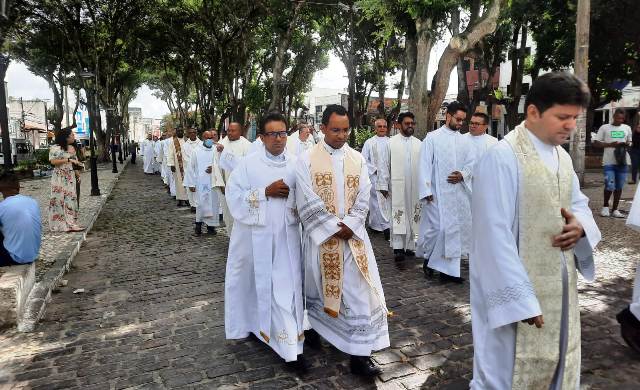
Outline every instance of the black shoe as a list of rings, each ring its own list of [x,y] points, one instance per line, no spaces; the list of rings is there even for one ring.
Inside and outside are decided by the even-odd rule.
[[[401,249],[394,249],[394,259],[396,262],[400,262],[405,260],[405,254],[403,250]]]
[[[449,282],[453,283],[462,284],[464,283],[465,279],[461,277],[456,277],[452,276],[442,273],[440,273],[440,280],[445,283],[449,283]]]
[[[617,314],[616,318],[621,327],[621,335],[624,340],[629,346],[632,349],[637,353],[640,353],[640,322],[629,309],[628,307]]]
[[[207,233],[212,235],[216,235],[217,233],[215,227],[211,226],[207,226]]]
[[[423,271],[425,278],[430,278],[434,276],[434,270],[428,267],[429,260],[427,259],[425,259],[423,265]]]
[[[311,329],[309,330],[304,331],[305,341],[304,339],[304,344],[310,348],[315,350],[319,350],[322,348],[321,337],[315,330]]]
[[[384,239],[387,241],[391,240],[390,239],[390,229],[388,228],[383,231],[384,235]]]
[[[371,378],[375,377],[381,374],[382,370],[373,363],[370,357],[362,356],[357,356],[351,355],[350,365],[351,373],[355,375]]]
[[[307,361],[302,354],[299,354],[296,361],[286,362],[285,363],[286,368],[290,371],[294,371],[300,374],[304,374],[308,373],[310,366],[310,365]]]
[[[195,225],[195,229],[194,236],[201,236],[202,234],[201,227],[202,229],[202,222],[196,222]]]
[[[196,213],[196,208],[192,206],[190,209],[191,213]]]
[[[415,256],[415,252],[410,250],[405,250],[404,252],[406,256],[413,257]]]

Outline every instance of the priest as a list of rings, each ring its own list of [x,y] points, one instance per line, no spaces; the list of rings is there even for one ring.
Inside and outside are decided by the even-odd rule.
[[[227,182],[226,198],[236,223],[231,233],[225,280],[225,331],[227,339],[242,339],[252,334],[275,351],[292,368],[304,373],[308,367],[302,354],[304,337],[303,322],[302,271],[301,246],[298,214],[295,205],[295,191],[296,185],[295,166],[296,160],[284,153],[287,135],[285,118],[279,113],[271,112],[262,118],[259,131],[265,148],[239,161]]]
[[[413,135],[415,126],[415,115],[410,112],[403,112],[398,117],[398,125],[399,133],[392,137],[389,142],[390,152],[391,205],[391,228],[392,234],[391,245],[394,251],[395,261],[402,261],[407,256],[415,256],[416,238],[421,216],[421,203],[419,199],[418,184],[418,166],[420,157],[421,141]]]
[[[622,337],[625,341],[636,353],[640,354],[640,263],[638,263],[635,279],[631,304],[621,311],[617,316],[617,320],[620,324]],[[640,231],[640,186],[637,187],[626,225],[637,231]]]
[[[202,233],[202,225],[206,224],[208,234],[216,234],[216,229],[219,225],[219,195],[224,184],[219,166],[219,152],[216,150],[214,142],[214,132],[210,131],[205,131],[202,136],[204,141],[196,147],[191,156],[189,164],[185,173],[185,177],[184,184],[197,201],[195,220],[195,230],[194,235],[199,237]]]
[[[301,124],[298,128],[298,131],[293,133],[288,137],[287,144],[287,152],[294,156],[298,156],[307,151],[315,144],[311,135],[311,131],[309,126],[305,124]]]
[[[418,244],[425,259],[423,267],[426,276],[431,276],[435,270],[440,272],[440,277],[443,282],[463,283],[464,279],[460,277],[460,262],[462,255],[468,255],[471,226],[470,201],[467,184],[474,164],[474,151],[467,137],[463,136],[459,131],[466,119],[466,108],[458,102],[452,102],[447,107],[445,125],[427,135],[424,139],[420,156],[419,191],[419,196],[423,203],[424,212],[421,218]]]
[[[167,164],[170,169],[171,170],[175,185],[175,193],[178,207],[186,207],[188,199],[187,193],[183,183],[185,169],[184,158],[184,146],[185,142],[184,138],[184,130],[181,128],[177,128],[174,136],[169,144],[167,156]]]
[[[384,233],[385,240],[390,240],[390,222],[391,206],[389,190],[390,190],[390,153],[387,123],[385,119],[377,119],[374,123],[376,135],[368,139],[364,144],[362,150],[362,154],[367,163],[369,176],[371,183],[371,189],[369,207],[368,225],[371,230]]]
[[[154,174],[154,165],[155,161],[154,154],[154,143],[151,132],[147,136],[146,140],[143,141],[141,145],[141,153],[143,156],[143,165],[144,173],[149,175]]]
[[[475,158],[475,164],[478,164],[480,160],[489,148],[498,143],[498,139],[486,133],[489,125],[490,119],[488,115],[482,112],[475,112],[472,116],[469,122],[469,132],[464,135],[468,138],[474,150]],[[468,188],[472,188],[473,170],[469,177],[467,184]]]
[[[228,182],[230,175],[237,165],[250,151],[252,143],[245,138],[242,134],[242,126],[236,122],[231,122],[227,130],[227,135],[220,142],[223,148],[220,158],[220,166],[223,170],[223,176],[225,183]],[[222,197],[223,214],[224,220],[228,234],[230,235],[233,227],[233,217],[229,210],[224,193]]]
[[[297,185],[296,194],[303,231],[305,270],[305,290],[307,307],[310,323],[314,330],[338,349],[350,355],[350,369],[353,374],[374,378],[382,372],[370,359],[371,352],[390,346],[387,319],[388,312],[375,258],[365,225],[369,205],[370,187],[368,168],[362,155],[345,144],[350,134],[349,118],[344,107],[330,104],[323,113],[321,129],[325,136],[323,140],[300,158],[296,166]]]
[[[474,350],[473,389],[580,389],[580,309],[578,301],[577,270],[588,280],[594,280],[593,249],[601,237],[588,204],[588,198],[582,193],[569,154],[560,146],[568,141],[576,126],[576,119],[590,102],[589,88],[572,73],[548,73],[538,77],[531,87],[525,101],[526,119],[489,151],[476,167],[473,194],[473,247],[470,260],[471,304]]]
[[[165,134],[162,134],[155,146],[155,159],[159,166],[160,173],[164,186],[167,186],[168,184],[166,177],[166,161],[164,161],[164,154],[165,156],[164,149],[165,143],[164,141],[166,138]]]
[[[191,158],[194,153],[202,143],[197,136],[197,130],[194,128],[189,128],[186,132],[186,139],[184,145],[183,158],[185,167],[190,167]],[[195,214],[197,205],[197,198],[196,193],[188,190],[187,189],[188,186],[185,183],[185,187],[187,194],[188,201],[191,211]]]
[[[170,168],[167,164],[169,157],[170,146],[173,141],[173,138],[177,129],[168,129],[166,133],[166,137],[164,141],[163,152],[164,150],[163,162],[166,167],[165,171],[166,173],[168,185],[167,186],[167,192],[175,199],[176,195],[175,182],[174,176]]]

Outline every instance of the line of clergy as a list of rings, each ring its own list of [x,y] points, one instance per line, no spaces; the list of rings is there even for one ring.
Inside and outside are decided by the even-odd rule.
[[[590,101],[588,87],[569,73],[550,73],[537,77],[525,100],[526,119],[499,142],[485,133],[489,120],[485,113],[471,114],[469,135],[458,131],[467,118],[466,108],[457,102],[448,105],[445,124],[420,141],[413,135],[415,123],[413,113],[402,113],[397,120],[398,134],[388,139],[385,121],[375,121],[376,136],[366,142],[361,153],[346,145],[351,129],[347,111],[340,105],[329,105],[322,114],[321,138],[304,146],[291,146],[292,140],[300,143],[300,131],[287,137],[287,120],[277,112],[266,113],[259,124],[259,138],[253,144],[240,135],[240,125],[231,125],[221,148],[202,144],[198,148],[213,150],[210,154],[181,165],[180,133],[170,141],[167,165],[177,185],[195,188],[196,212],[208,226],[209,204],[203,205],[207,192],[221,195],[224,219],[230,238],[225,280],[225,330],[227,339],[256,338],[276,352],[290,369],[304,374],[309,368],[302,348],[323,349],[322,339],[349,356],[351,373],[376,378],[382,372],[371,359],[372,352],[389,347],[388,310],[367,228],[382,232],[389,238],[397,262],[408,256],[423,257],[426,276],[437,270],[445,281],[460,282],[460,260],[469,256],[474,350],[472,389],[544,388],[579,388],[580,358],[580,322],[577,298],[577,272],[592,281],[595,274],[592,252],[601,237],[566,150],[561,147],[575,130],[577,118]],[[177,169],[186,170],[184,185]]]

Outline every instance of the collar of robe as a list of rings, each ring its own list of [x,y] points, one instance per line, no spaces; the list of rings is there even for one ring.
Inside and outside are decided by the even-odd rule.
[[[323,138],[322,143],[324,148],[329,152],[329,154],[333,156],[334,154],[337,155],[343,154],[344,152],[343,150],[345,146],[339,149],[336,149],[327,144]]]
[[[288,160],[286,153],[287,152],[284,152],[277,156],[275,156],[268,152],[265,147],[264,151],[265,151],[261,159],[266,165],[274,167],[281,167],[287,164]]]

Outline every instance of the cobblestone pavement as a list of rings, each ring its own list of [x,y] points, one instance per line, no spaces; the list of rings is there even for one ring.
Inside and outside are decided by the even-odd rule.
[[[320,351],[307,351],[313,367],[308,375],[301,378],[285,371],[278,357],[262,345],[250,340],[230,342],[224,340],[223,284],[227,238],[222,229],[217,236],[192,237],[192,215],[185,210],[178,210],[160,186],[160,178],[143,175],[139,166],[129,166],[120,179],[68,275],[69,284],[54,296],[44,320],[33,334],[19,334],[11,330],[0,335],[0,387],[44,389],[67,388],[90,389],[155,388],[222,389],[361,389],[369,388],[392,389],[462,389],[468,387],[472,366],[472,345],[468,285],[445,285],[422,278],[420,261],[408,261],[400,266],[395,265],[388,246],[379,235],[372,237],[389,306],[396,314],[389,320],[392,347],[374,356],[385,372],[372,384],[350,376],[346,356],[327,345]],[[633,271],[640,246],[640,236],[624,227],[624,221],[597,217],[606,238],[597,253],[598,283],[580,285],[583,327],[583,387],[597,389],[638,388],[640,381],[637,372],[640,362],[622,342],[614,316],[630,299]],[[588,188],[596,200],[599,188]],[[72,294],[76,288],[85,288],[85,293]]]

